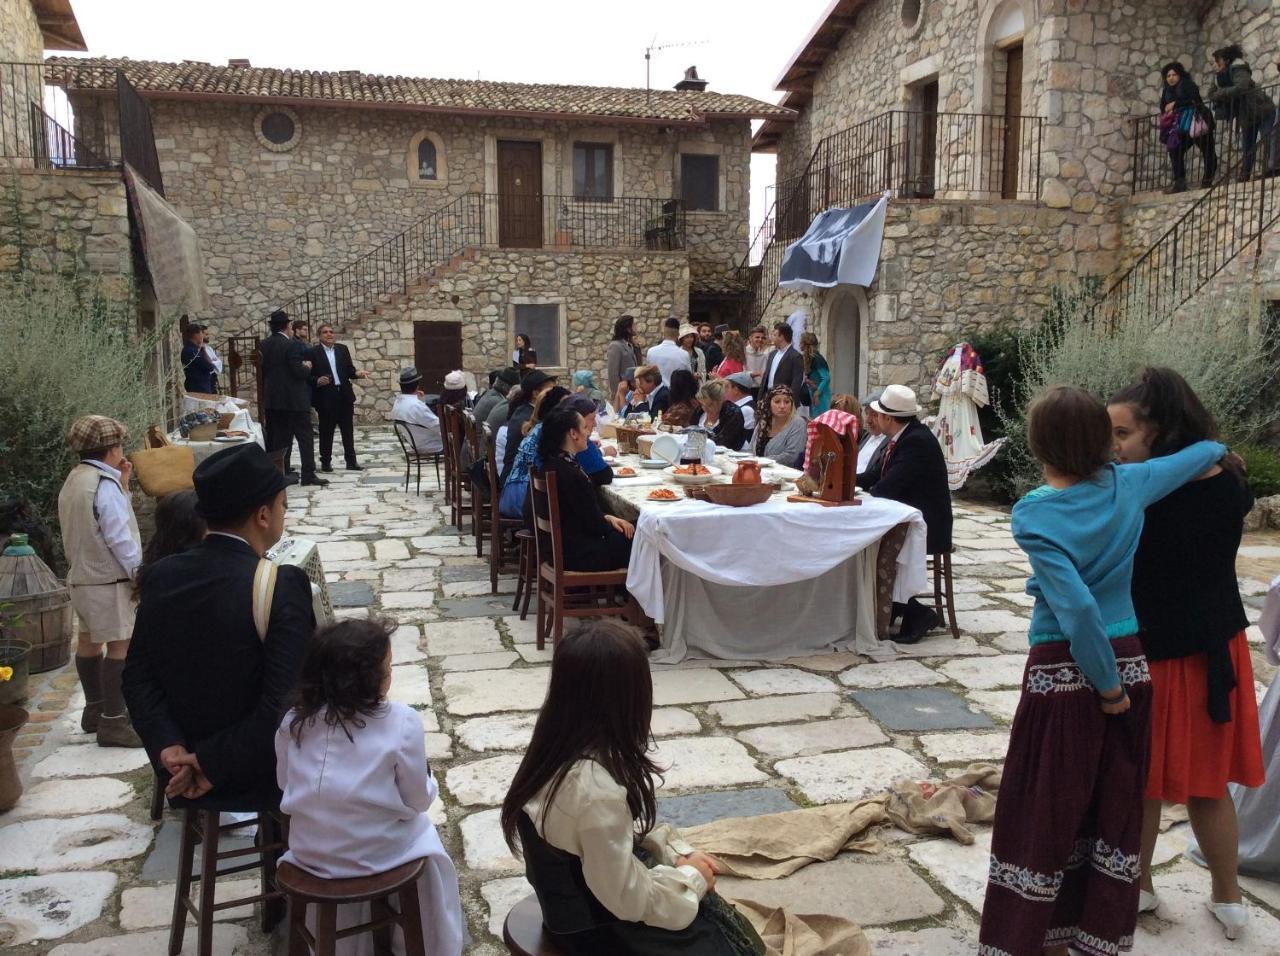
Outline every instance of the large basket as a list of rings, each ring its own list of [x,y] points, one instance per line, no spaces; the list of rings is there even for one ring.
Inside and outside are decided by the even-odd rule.
[[[8,598],[15,605],[5,613],[21,614],[22,624],[8,626],[7,630],[13,638],[32,644],[29,669],[31,673],[42,673],[65,665],[69,660],[72,637],[72,608],[68,590],[62,588],[55,591],[19,598]]]

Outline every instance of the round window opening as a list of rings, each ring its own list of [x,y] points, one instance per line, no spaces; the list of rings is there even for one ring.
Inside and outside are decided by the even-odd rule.
[[[272,112],[263,118],[261,125],[263,136],[270,142],[277,145],[284,145],[294,138],[296,127],[293,119],[285,113],[279,112]]]
[[[923,4],[923,0],[903,0],[900,13],[902,25],[907,29],[911,29],[917,26],[920,20]]]

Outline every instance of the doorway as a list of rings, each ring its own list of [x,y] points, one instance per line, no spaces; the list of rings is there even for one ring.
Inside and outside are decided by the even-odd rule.
[[[452,370],[462,368],[461,322],[417,321],[413,323],[414,347],[414,363],[422,376],[421,389],[428,393],[439,393],[443,388],[445,376]]]
[[[936,190],[936,176],[939,81],[935,78],[912,88],[912,111],[907,114],[909,121],[905,132],[907,152],[906,173],[903,195],[907,198],[933,198]]]
[[[1021,148],[1022,87],[1023,81],[1023,45],[1019,43],[1007,48],[1005,52],[1006,60],[1004,127],[1002,162],[1001,196],[1004,200],[1018,198]]]
[[[861,397],[867,384],[864,351],[864,334],[868,305],[865,291],[860,287],[841,286],[832,291],[827,311],[826,322],[827,345],[826,354],[831,373],[831,395],[846,393]]]
[[[499,220],[499,246],[503,248],[541,248],[543,244],[542,201],[542,146],[540,142],[499,140],[497,144],[497,173]]]

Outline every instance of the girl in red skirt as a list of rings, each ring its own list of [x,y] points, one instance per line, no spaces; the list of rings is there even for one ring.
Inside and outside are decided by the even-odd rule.
[[[1230,939],[1235,939],[1248,921],[1237,880],[1237,830],[1235,808],[1226,788],[1231,781],[1253,788],[1264,782],[1258,717],[1250,656],[1245,634],[1247,623],[1236,580],[1235,559],[1252,496],[1237,471],[1216,465],[1148,509],[1134,567],[1132,594],[1151,675],[1152,697],[1151,758],[1144,803],[1140,913],[1158,907],[1150,872],[1163,802],[1186,804],[1192,827],[1212,874],[1212,897],[1208,905]],[[1171,369],[1145,369],[1140,382],[1120,391],[1109,403],[1117,462],[1127,463],[1157,460],[1194,442],[1216,436],[1216,424],[1185,380]]]
[[[1103,404],[1082,389],[1058,385],[1034,403],[1028,416],[1028,444],[1043,468],[1046,483],[1023,498],[1013,509],[1013,534],[1034,568],[1026,591],[1035,598],[1022,696],[1012,726],[995,820],[987,891],[980,932],[979,956],[1066,956],[1069,947],[1091,956],[1112,956],[1131,949],[1137,914],[1143,790],[1148,760],[1150,683],[1130,593],[1131,574],[1145,509],[1212,465],[1226,451],[1220,444],[1205,441],[1149,463],[1116,465],[1111,462],[1111,424]]]

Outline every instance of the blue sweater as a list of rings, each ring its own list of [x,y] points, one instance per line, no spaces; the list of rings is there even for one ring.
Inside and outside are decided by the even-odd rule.
[[[1035,600],[1030,629],[1030,644],[1067,640],[1072,656],[1097,691],[1110,694],[1121,684],[1110,640],[1137,633],[1138,625],[1131,598],[1132,570],[1146,508],[1213,465],[1226,451],[1217,442],[1199,442],[1177,453],[1138,464],[1108,465],[1094,478],[1061,490],[1043,486],[1027,494],[1013,509],[1012,531],[1016,541],[1028,556],[1034,572],[1025,589]]]

